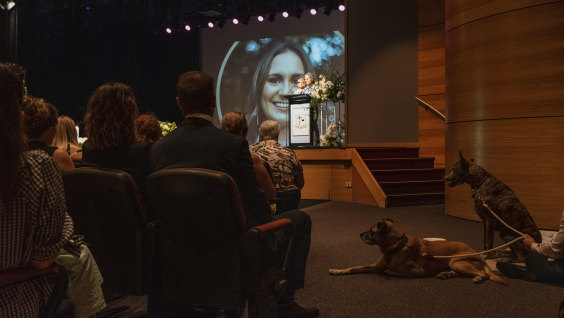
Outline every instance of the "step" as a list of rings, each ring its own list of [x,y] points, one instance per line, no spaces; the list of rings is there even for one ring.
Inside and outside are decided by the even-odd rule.
[[[365,159],[364,161],[370,170],[377,170],[400,169],[413,169],[434,168],[434,157],[422,157],[420,158],[397,158],[375,159]]]
[[[427,168],[423,169],[400,169],[378,170],[370,170],[378,182],[401,181],[431,180],[436,180],[443,179],[445,172],[445,168]]]
[[[394,147],[379,147],[377,148],[356,148],[356,149],[360,156],[364,159],[392,158],[417,158],[419,155],[419,148]]]
[[[423,205],[444,204],[445,200],[445,193],[423,193],[419,194],[407,194],[387,195],[387,207],[400,206],[410,206]]]
[[[437,180],[428,180],[406,181],[380,182],[378,183],[382,189],[387,195],[396,194],[408,194],[431,193],[440,193],[445,191],[445,182],[441,179]]]

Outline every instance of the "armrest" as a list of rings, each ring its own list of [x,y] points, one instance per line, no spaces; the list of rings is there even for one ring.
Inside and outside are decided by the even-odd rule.
[[[276,220],[260,225],[254,227],[249,230],[252,231],[256,231],[259,236],[262,237],[266,235],[269,235],[274,232],[279,232],[277,231],[283,230],[287,227],[291,227],[292,223],[290,219],[284,218]]]
[[[54,263],[44,269],[38,269],[33,267],[29,267],[16,269],[6,272],[0,272],[0,286],[5,287],[13,284],[43,276],[59,272],[59,265]]]

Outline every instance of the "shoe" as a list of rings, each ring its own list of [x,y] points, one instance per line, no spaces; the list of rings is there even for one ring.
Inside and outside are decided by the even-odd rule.
[[[295,302],[290,303],[292,304],[283,307],[279,307],[277,311],[277,317],[282,318],[311,318],[319,316],[319,310],[313,307],[307,308],[301,306]]]
[[[496,267],[504,276],[517,279],[522,279],[527,281],[531,281],[531,282],[536,280],[536,275],[525,268],[520,266],[515,265],[509,262],[496,262]]]

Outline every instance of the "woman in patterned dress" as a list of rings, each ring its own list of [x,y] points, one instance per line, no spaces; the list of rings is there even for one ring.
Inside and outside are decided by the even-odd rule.
[[[46,268],[54,262],[64,242],[63,233],[66,207],[61,175],[54,161],[42,151],[24,151],[24,139],[20,122],[21,105],[24,91],[22,83],[6,64],[0,64],[0,127],[0,179],[0,272],[27,267]],[[53,287],[47,278],[10,286],[0,290],[0,317],[37,317],[41,306],[45,303]]]

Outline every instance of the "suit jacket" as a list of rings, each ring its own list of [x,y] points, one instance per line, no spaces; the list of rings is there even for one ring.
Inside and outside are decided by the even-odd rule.
[[[203,168],[225,172],[235,180],[244,204],[249,225],[252,226],[265,223],[271,220],[270,210],[266,209],[268,205],[258,185],[247,141],[240,136],[221,130],[205,119],[192,117],[184,119],[176,129],[155,143],[151,150],[151,166],[154,171],[169,168]]]

